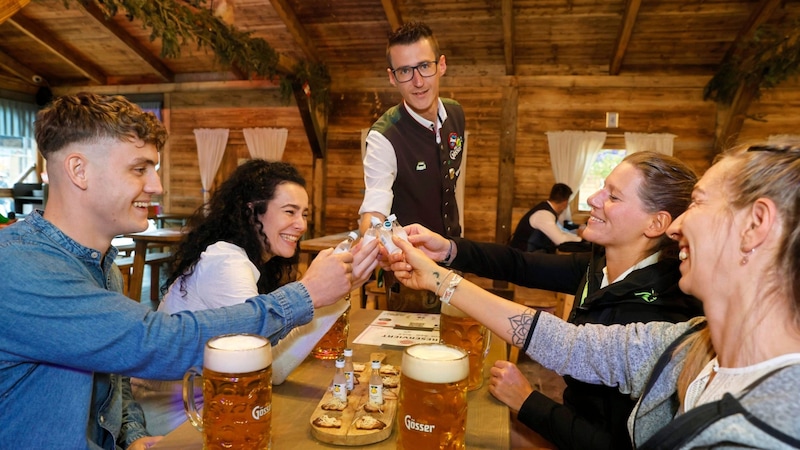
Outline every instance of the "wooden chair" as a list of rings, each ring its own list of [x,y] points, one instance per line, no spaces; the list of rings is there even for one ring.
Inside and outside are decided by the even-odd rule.
[[[150,301],[156,301],[159,299],[160,277],[160,269],[161,265],[169,261],[172,256],[170,252],[154,252],[146,254],[145,263],[150,269]],[[114,261],[120,269],[123,279],[123,293],[133,299],[139,299],[142,293],[137,293],[133,295],[129,291],[129,286],[133,263],[133,255],[129,256],[119,257]]]

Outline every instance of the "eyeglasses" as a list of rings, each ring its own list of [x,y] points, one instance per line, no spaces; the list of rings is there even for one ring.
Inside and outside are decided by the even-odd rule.
[[[431,77],[436,74],[438,65],[436,61],[425,61],[415,66],[405,66],[390,70],[395,77],[395,79],[400,83],[404,83],[413,79],[415,69],[423,77]]]

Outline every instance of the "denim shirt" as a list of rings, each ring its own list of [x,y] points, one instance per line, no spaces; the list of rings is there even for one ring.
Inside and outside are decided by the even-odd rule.
[[[116,449],[128,447],[132,441],[147,435],[141,410],[132,398],[128,377],[169,380],[178,379],[192,366],[201,366],[204,343],[212,336],[230,333],[253,333],[265,336],[274,344],[294,327],[309,322],[314,312],[310,297],[304,286],[295,281],[267,295],[259,295],[242,304],[218,309],[172,314],[159,313],[121,294],[121,276],[113,261],[118,251],[112,247],[106,253],[80,245],[43,218],[37,211],[23,220],[0,231],[0,363],[0,447],[13,443],[16,448]]]

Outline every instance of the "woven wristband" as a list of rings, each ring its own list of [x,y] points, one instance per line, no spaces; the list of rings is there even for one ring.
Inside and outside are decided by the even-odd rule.
[[[464,278],[458,275],[459,274],[454,274],[454,275],[449,284],[449,285],[444,292],[440,299],[444,303],[449,304],[450,300],[454,293],[456,288],[463,279]]]
[[[445,283],[445,282],[450,275],[454,273],[454,271],[453,270],[449,270],[447,274],[443,277],[440,284],[437,288],[434,295],[439,296],[439,291],[441,288]]]

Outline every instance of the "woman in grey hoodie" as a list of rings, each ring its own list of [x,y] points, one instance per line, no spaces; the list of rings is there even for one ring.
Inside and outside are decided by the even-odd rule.
[[[529,356],[546,367],[586,382],[614,386],[639,401],[628,422],[631,439],[635,448],[800,448],[800,229],[800,145],[787,143],[736,148],[721,157],[695,185],[691,207],[672,224],[667,233],[680,244],[681,273],[680,288],[704,302],[705,317],[678,324],[656,322],[623,326],[571,325],[557,318],[495,296],[437,264],[451,251],[449,241],[418,226],[406,226],[411,244],[399,243],[405,255],[389,257],[397,278],[409,287],[430,290],[480,321],[505,340],[524,349]]]

